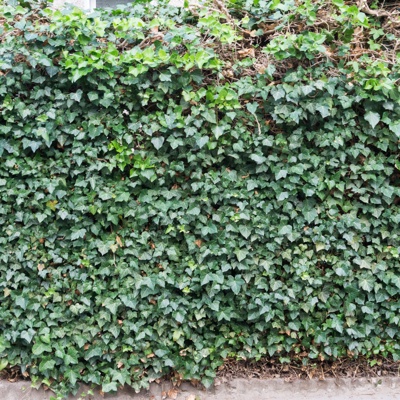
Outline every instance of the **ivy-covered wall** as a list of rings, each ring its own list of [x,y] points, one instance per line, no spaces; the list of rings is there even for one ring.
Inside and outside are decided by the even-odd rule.
[[[210,386],[217,368],[228,358],[257,360],[263,357],[277,357],[281,362],[363,356],[400,357],[399,331],[400,287],[399,257],[400,141],[398,14],[387,5],[382,10],[366,2],[320,1],[253,1],[211,4],[181,9],[143,4],[89,14],[77,9],[54,10],[29,2],[0,8],[0,369],[18,365],[26,376],[67,393],[80,381],[102,385],[105,393],[127,383],[137,389],[172,371],[182,379],[197,379]]]

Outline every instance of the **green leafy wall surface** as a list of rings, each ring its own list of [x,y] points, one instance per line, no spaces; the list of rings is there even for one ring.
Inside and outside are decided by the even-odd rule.
[[[35,381],[42,381],[65,394],[80,382],[101,384],[106,393],[126,383],[138,390],[174,370],[182,379],[197,379],[210,386],[217,369],[228,358],[255,360],[274,356],[284,362],[293,359],[333,359],[356,355],[400,358],[399,327],[400,122],[398,37],[399,16],[388,6],[381,10],[366,2],[250,1],[179,8],[141,4],[88,13],[72,8],[56,11],[28,2],[0,7],[0,368],[18,366]]]

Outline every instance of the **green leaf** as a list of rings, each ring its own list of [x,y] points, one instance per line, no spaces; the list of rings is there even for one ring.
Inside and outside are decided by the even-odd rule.
[[[392,132],[396,134],[396,136],[400,138],[400,120],[389,124],[389,128]]]
[[[229,285],[229,286],[234,293],[235,295],[239,294],[239,293],[244,282],[243,280],[239,278],[240,279],[235,279],[230,282]]]
[[[71,369],[67,369],[64,373],[64,377],[69,380],[69,381],[73,387],[76,383],[79,377],[79,376],[75,371]]]
[[[39,371],[43,372],[47,370],[53,370],[53,367],[54,369],[56,363],[55,360],[51,359],[43,359],[43,360],[39,365]]]
[[[41,127],[36,130],[36,135],[42,137],[47,143],[50,140],[49,135],[48,129]]]
[[[317,253],[318,252],[325,249],[325,243],[320,242],[316,242],[315,245]]]
[[[284,226],[280,229],[278,233],[280,234],[278,235],[286,235],[291,234],[293,229],[291,225],[286,225]]]
[[[373,288],[375,283],[374,279],[371,277],[366,277],[359,279],[359,285],[360,287],[368,292],[372,291]]]
[[[0,372],[5,369],[8,365],[8,360],[4,358],[0,358]]]
[[[376,128],[374,127],[379,123],[380,119],[380,115],[379,114],[375,112],[369,111],[364,116],[365,120],[368,121],[372,128]]]
[[[224,320],[225,321],[230,321],[231,319],[231,317],[229,313],[225,310],[222,310],[217,313],[217,320],[220,321]]]
[[[282,192],[277,196],[277,200],[279,201],[283,201],[285,200],[289,197],[289,193],[287,192]]]
[[[239,231],[243,237],[244,236],[247,239],[251,234],[251,230],[249,229],[247,225],[243,225],[239,226]]]
[[[21,338],[26,340],[29,344],[31,342],[35,334],[35,331],[33,329],[29,329],[21,332]]]
[[[3,336],[0,335],[0,353],[2,353],[8,348],[7,344],[8,344]]]
[[[15,300],[15,304],[25,310],[26,310],[28,302],[28,301],[25,297],[21,296],[17,296]]]
[[[257,164],[261,164],[266,162],[267,161],[266,157],[262,156],[264,155],[255,154],[251,154],[250,156],[250,160],[251,159],[257,163]]]
[[[80,238],[84,238],[85,235],[87,231],[85,230],[87,229],[81,228],[83,229],[76,230],[76,231],[71,233],[71,240],[76,240]]]
[[[209,137],[207,136],[203,136],[196,140],[196,143],[199,148],[201,148],[209,141]]]
[[[207,109],[203,112],[202,116],[206,119],[205,120],[211,123],[216,123],[216,116],[215,111]]]
[[[178,341],[182,334],[182,332],[179,328],[177,331],[176,329],[173,333],[173,341],[176,341],[174,342]]]
[[[39,341],[35,343],[32,348],[32,352],[33,354],[38,356],[44,353],[45,352],[51,352],[51,346],[40,341]]]
[[[83,92],[81,89],[79,89],[74,93],[70,93],[70,98],[75,101],[80,102],[82,98]]]
[[[288,172],[287,170],[279,170],[275,175],[275,179],[278,180],[286,177]]]
[[[118,391],[117,382],[110,382],[108,383],[103,383],[102,387],[102,391],[105,393],[111,392],[114,391]]]
[[[223,135],[224,133],[224,127],[218,126],[216,126],[214,130],[214,134],[216,138],[217,139]]]
[[[124,193],[120,193],[115,199],[115,202],[126,202],[128,201],[130,197],[130,193],[128,192],[122,192]]]
[[[244,249],[242,249],[237,248],[234,252],[239,262],[243,261],[247,256],[248,255],[248,251]]]
[[[251,113],[254,114],[258,107],[258,103],[254,102],[252,103],[247,103],[246,106],[247,110]]]
[[[317,112],[318,110],[322,117],[323,118],[328,118],[326,117],[330,116],[330,110],[328,106],[322,105],[318,105],[316,108]]]
[[[90,101],[92,102],[98,99],[99,97],[98,93],[96,92],[88,92],[87,94]]]
[[[97,248],[101,255],[103,255],[107,254],[110,250],[110,244],[106,242],[99,242],[97,246]]]
[[[156,137],[153,137],[151,140],[152,143],[154,147],[158,150],[162,147],[165,140],[164,137],[160,136]]]
[[[101,349],[102,348],[96,347],[91,346],[87,352],[86,350],[85,356],[85,360],[88,360],[94,357],[101,357],[103,353]]]

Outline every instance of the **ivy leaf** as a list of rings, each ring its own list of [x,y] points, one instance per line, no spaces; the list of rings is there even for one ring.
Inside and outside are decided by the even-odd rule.
[[[237,278],[233,280],[229,283],[229,286],[234,293],[235,295],[239,294],[239,293],[244,282],[241,278]]]
[[[72,386],[73,384],[73,387],[76,383],[79,377],[79,376],[75,371],[71,369],[67,369],[63,374],[66,379],[68,379]]]
[[[320,242],[316,242],[315,244],[316,250],[316,252],[318,252],[325,249],[325,243]]]
[[[247,239],[251,234],[251,230],[246,225],[242,225],[240,226],[239,227],[239,231],[243,237],[244,236]]]
[[[316,209],[312,208],[314,209],[306,210],[303,213],[303,214],[307,223],[311,223],[312,222],[318,217],[318,213]]]
[[[222,320],[229,321],[231,320],[231,316],[229,314],[226,310],[222,310],[217,313],[217,320],[220,321]]]
[[[36,135],[41,137],[47,142],[49,142],[50,138],[49,139],[49,134],[47,129],[43,127],[39,127],[36,131]]]
[[[51,346],[40,341],[39,341],[35,343],[32,348],[32,352],[33,354],[38,356],[44,353],[45,352],[51,352]]]
[[[0,372],[5,369],[8,365],[8,360],[4,358],[0,358]]]
[[[46,71],[50,77],[52,77],[56,75],[59,72],[59,68],[56,66],[52,65],[47,67],[46,66]]]
[[[207,136],[203,136],[196,140],[196,145],[200,148],[201,148],[209,141],[209,137]]]
[[[278,180],[286,177],[288,172],[287,170],[279,170],[275,175],[275,179]]]
[[[120,193],[115,199],[115,202],[126,202],[128,201],[130,197],[130,193],[128,192],[122,192],[124,193]]]
[[[373,278],[371,277],[364,277],[359,280],[359,285],[360,287],[368,292],[372,291],[374,284],[375,283]]]
[[[400,120],[389,124],[389,128],[392,132],[396,134],[397,137],[400,137]]]
[[[280,229],[278,233],[280,234],[278,235],[288,235],[292,233],[293,229],[291,225],[286,225],[284,226]]]
[[[99,242],[97,246],[97,248],[101,255],[103,255],[107,254],[110,250],[110,244],[105,242]]]
[[[316,108],[317,111],[319,111],[322,117],[322,118],[326,118],[330,115],[330,111],[328,107],[329,106],[323,105],[318,105]]]
[[[156,137],[153,137],[151,140],[152,143],[154,147],[158,150],[162,147],[165,140],[164,137],[160,136]]]
[[[379,114],[375,112],[369,111],[364,116],[365,120],[368,121],[372,128],[376,128],[374,127],[379,123],[380,119],[380,115]]]
[[[7,343],[3,336],[0,335],[0,353],[2,353],[6,350],[8,346],[7,347]]]
[[[400,277],[396,275],[393,275],[391,278],[391,282],[398,288],[400,289]]]
[[[88,360],[94,357],[98,357],[102,356],[103,353],[100,347],[90,347],[88,351],[85,354],[85,360]]]
[[[216,116],[215,111],[207,109],[202,114],[206,121],[210,122],[215,124],[216,122]]]
[[[83,228],[78,230],[77,230],[71,233],[71,240],[76,240],[80,238],[84,238],[85,235],[87,231]]]
[[[255,154],[251,154],[250,157],[250,158],[258,164],[261,164],[267,161],[266,157],[262,156],[264,155]]]
[[[35,334],[35,331],[33,329],[29,329],[21,332],[21,338],[26,340],[29,344],[31,342]]]
[[[248,251],[243,249],[238,249],[240,248],[236,249],[235,250],[234,252],[239,262],[243,261],[247,256],[248,255]]]
[[[54,369],[56,363],[55,360],[51,359],[44,359],[39,365],[39,371],[42,372],[46,371],[47,370],[53,370],[53,367]]]
[[[247,110],[251,113],[254,114],[258,107],[258,103],[256,102],[252,102],[254,103],[247,103],[246,106]]]
[[[102,386],[102,390],[105,394],[106,393],[114,391],[118,391],[117,382],[110,382],[108,383],[104,383]]]
[[[223,135],[224,133],[224,127],[218,126],[216,126],[214,130],[214,134],[216,138],[217,139]]]
[[[70,98],[75,101],[80,102],[82,98],[83,92],[81,89],[79,89],[74,93],[70,93]]]

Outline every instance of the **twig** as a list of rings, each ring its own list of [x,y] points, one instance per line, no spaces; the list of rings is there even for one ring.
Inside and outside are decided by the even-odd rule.
[[[261,127],[258,119],[256,113],[253,113],[254,116],[258,127],[258,132],[260,136],[261,134]]]
[[[358,3],[358,7],[359,7],[361,11],[367,14],[378,17],[392,17],[400,14],[398,11],[394,11],[390,12],[380,9],[381,10],[371,10],[368,5],[366,0],[360,0]]]

